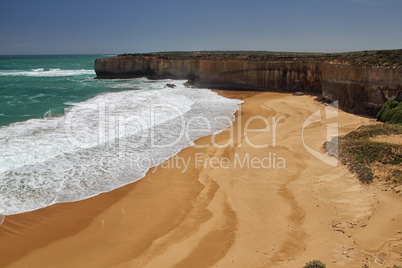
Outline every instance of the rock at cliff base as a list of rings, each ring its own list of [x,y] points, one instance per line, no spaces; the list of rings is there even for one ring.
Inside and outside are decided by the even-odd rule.
[[[322,96],[320,96],[316,98],[315,101],[323,103],[328,101]]]
[[[301,96],[306,95],[302,92],[294,92],[293,95],[297,96]]]
[[[402,102],[402,91],[400,92],[399,93],[395,99],[396,101],[401,102]]]
[[[175,88],[177,86],[174,84],[166,84],[167,87],[171,88]]]
[[[188,81],[182,85],[186,86],[184,87],[190,88],[194,88],[194,86],[189,82],[191,81]]]

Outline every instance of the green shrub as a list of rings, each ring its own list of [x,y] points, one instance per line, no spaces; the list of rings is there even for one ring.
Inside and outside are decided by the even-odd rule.
[[[306,268],[326,268],[326,265],[319,260],[314,260],[309,262],[303,267]]]
[[[378,113],[377,115],[377,119],[382,122],[390,124],[402,124],[402,102],[399,102],[395,100],[390,100],[386,102]]]

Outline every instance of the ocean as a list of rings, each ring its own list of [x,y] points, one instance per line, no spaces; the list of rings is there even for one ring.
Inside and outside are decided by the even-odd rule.
[[[225,98],[208,89],[185,88],[185,80],[149,80],[145,78],[127,79],[95,79],[93,64],[95,59],[112,55],[51,55],[49,56],[0,56],[0,214],[11,215],[36,210],[56,203],[78,201],[106,192],[141,179],[150,168],[177,154],[180,150],[194,144],[193,141],[201,137],[221,132],[232,124],[236,110],[242,101]],[[174,88],[168,87],[167,84],[175,84]]]

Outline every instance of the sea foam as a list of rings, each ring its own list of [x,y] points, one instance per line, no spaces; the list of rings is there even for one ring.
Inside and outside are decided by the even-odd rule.
[[[120,83],[104,81],[105,86],[123,88],[131,86],[142,89],[109,93],[105,93],[83,102],[71,104],[63,116],[29,120],[0,128],[0,213],[7,215],[22,213],[45,207],[55,203],[76,201],[91,197],[117,188],[142,178],[150,168],[177,154],[182,149],[192,145],[195,139],[221,131],[230,126],[234,119],[234,114],[241,101],[224,98],[207,89],[191,89],[183,87],[184,81],[149,81],[145,79],[120,80]],[[178,86],[174,89],[165,87],[165,83],[174,83]]]
[[[81,69],[79,70],[64,70],[57,68],[51,68],[47,69],[43,68],[35,68],[37,69],[32,69],[28,71],[22,70],[1,70],[0,72],[0,76],[20,76],[41,77],[50,77],[69,76],[86,75],[91,74],[95,74],[94,70]]]

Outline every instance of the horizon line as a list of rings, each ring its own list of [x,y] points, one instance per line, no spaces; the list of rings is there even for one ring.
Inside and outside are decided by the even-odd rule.
[[[347,53],[362,52],[385,51],[391,51],[402,50],[402,48],[397,48],[393,49],[378,49],[360,50],[356,50],[337,52],[317,52],[295,51],[286,51],[264,50],[179,50],[163,51],[141,52],[134,52],[112,53],[57,53],[41,54],[43,53],[35,54],[29,54],[31,53],[23,54],[0,54],[0,56],[70,56],[77,55],[75,56],[86,55],[110,55],[135,54],[145,54],[168,53],[185,53],[208,52],[261,52],[284,53],[291,53],[314,54],[336,54]]]

